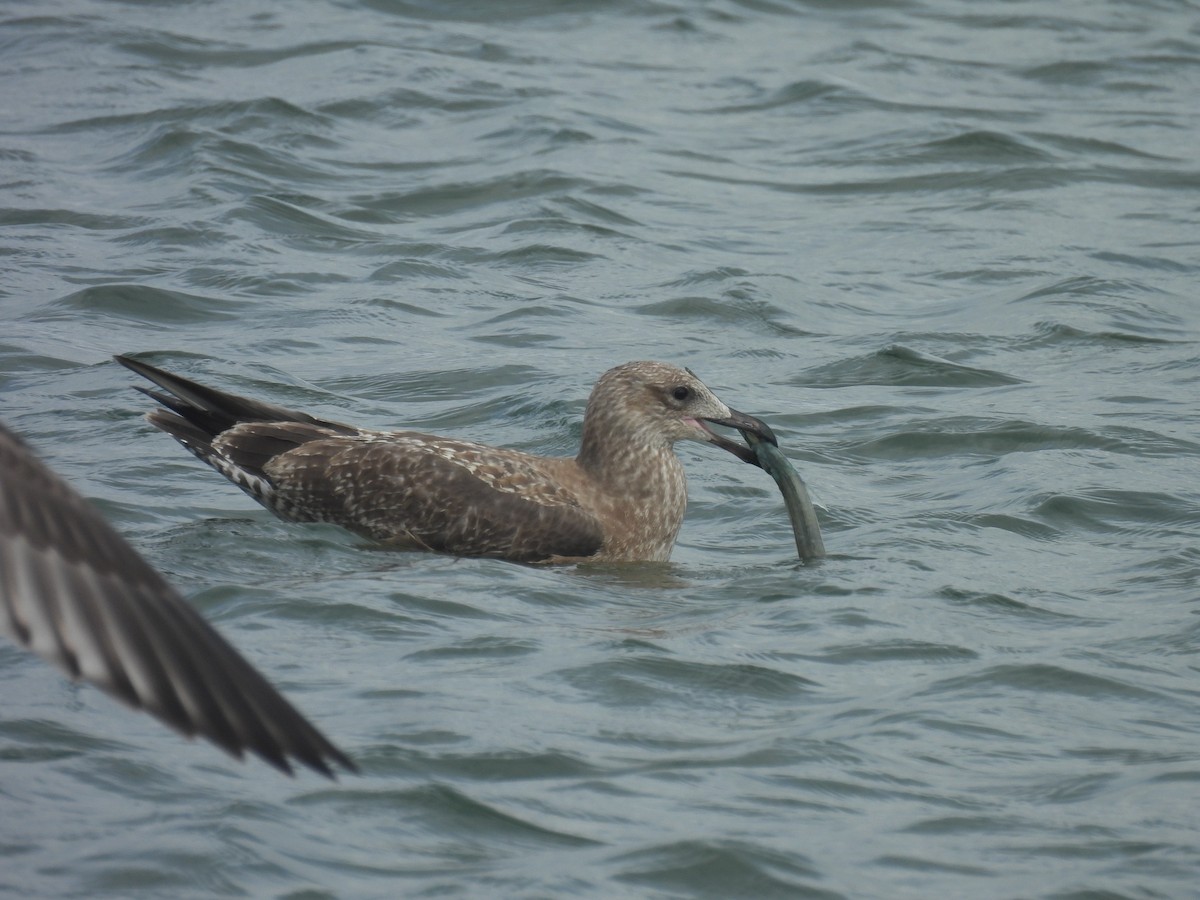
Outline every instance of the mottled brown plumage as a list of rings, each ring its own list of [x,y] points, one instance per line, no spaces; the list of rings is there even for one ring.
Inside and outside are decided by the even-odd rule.
[[[667,560],[673,546],[686,508],[686,480],[672,445],[681,439],[714,443],[747,460],[745,447],[713,434],[704,421],[750,430],[774,440],[763,423],[728,408],[690,371],[657,362],[631,362],[607,371],[598,381],[589,399],[579,454],[575,458],[541,456],[410,431],[385,432],[356,428],[219,391],[122,355],[116,359],[169,393],[139,388],[165,406],[148,414],[149,420],[276,513],[287,520],[331,522],[394,547],[531,562]]]
[[[200,734],[238,758],[247,750],[290,774],[292,759],[332,777],[331,764],[354,770],[354,764],[299,713],[164,580],[104,519],[87,501],[37,459],[25,444],[0,425],[0,630],[75,678],[87,680],[129,705],[144,710],[188,736]]]

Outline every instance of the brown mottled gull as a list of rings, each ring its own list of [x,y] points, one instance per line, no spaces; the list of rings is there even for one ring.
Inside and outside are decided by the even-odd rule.
[[[598,380],[587,403],[580,451],[574,458],[542,456],[410,431],[375,431],[318,419],[307,414],[222,392],[123,355],[115,359],[169,393],[138,388],[167,408],[151,411],[146,418],[285,520],[330,522],[394,547],[527,562],[620,561],[667,561],[682,521],[686,504],[686,480],[673,446],[679,439],[713,443],[751,462],[754,457],[745,446],[714,434],[704,422],[747,430],[775,442],[765,423],[726,407],[691,371],[656,362],[632,362],[611,369]]]
[[[24,443],[0,424],[0,630],[77,679],[87,680],[129,705],[142,709],[189,737],[198,733],[239,759],[248,750],[291,775],[290,758],[332,778],[332,763],[355,772],[356,766],[299,713],[164,580],[105,520],[86,500],[37,459]]]

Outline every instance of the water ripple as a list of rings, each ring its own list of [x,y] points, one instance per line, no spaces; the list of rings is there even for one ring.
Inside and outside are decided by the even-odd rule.
[[[1133,898],[1191,896],[1200,874],[1194,847],[1200,692],[1195,688],[1200,352],[1195,10],[1187,4],[728,0],[704,4],[596,0],[259,6],[77,0],[69,11],[13,0],[0,18],[0,74],[13,100],[0,111],[0,389],[5,417],[364,769],[336,784],[268,777],[65,682],[16,648],[0,647],[1,894],[17,896],[708,896]],[[589,384],[624,359],[662,358],[695,368],[731,406],[768,420],[816,496],[830,556],[820,568],[798,565],[785,510],[770,477],[710,445],[679,444],[692,498],[671,564],[542,568],[385,551],[329,527],[281,523],[140,420],[145,404],[110,354],[134,350],[217,386],[348,422],[421,428],[544,453],[575,453]]]

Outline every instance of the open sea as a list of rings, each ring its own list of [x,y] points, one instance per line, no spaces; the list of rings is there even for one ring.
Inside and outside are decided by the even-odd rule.
[[[5,640],[0,647],[0,895],[7,898],[714,898],[1144,900],[1200,897],[1200,8],[1196,0],[408,0],[7,0],[0,14],[0,416],[30,442],[364,770],[335,781],[235,761],[67,680]],[[283,524],[140,418],[149,405],[111,354],[134,353],[222,388],[362,425],[417,428],[545,453],[573,454],[592,381],[614,364],[649,357],[692,367],[728,404],[769,421],[817,500],[830,559],[801,567],[778,489],[767,475],[710,446],[681,444],[692,500],[671,564],[548,568],[379,550],[333,527]]]

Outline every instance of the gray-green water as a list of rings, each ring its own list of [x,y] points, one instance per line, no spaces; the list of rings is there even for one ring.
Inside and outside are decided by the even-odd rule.
[[[365,769],[335,784],[232,761],[76,686],[9,645],[0,646],[0,894],[16,897],[474,897],[1170,898],[1195,896],[1200,879],[1200,425],[1200,165],[1200,8],[1189,2],[524,2],[17,2],[0,9],[0,417],[24,434]],[[691,366],[732,405],[770,421],[821,505],[829,561],[800,569],[778,492],[767,475],[709,447],[683,446],[693,502],[671,566],[552,570],[375,551],[334,530],[281,524],[138,418],[145,405],[109,354],[144,351],[223,387],[373,426],[411,426],[546,452],[572,452],[590,382],[611,364],[649,356]]]

